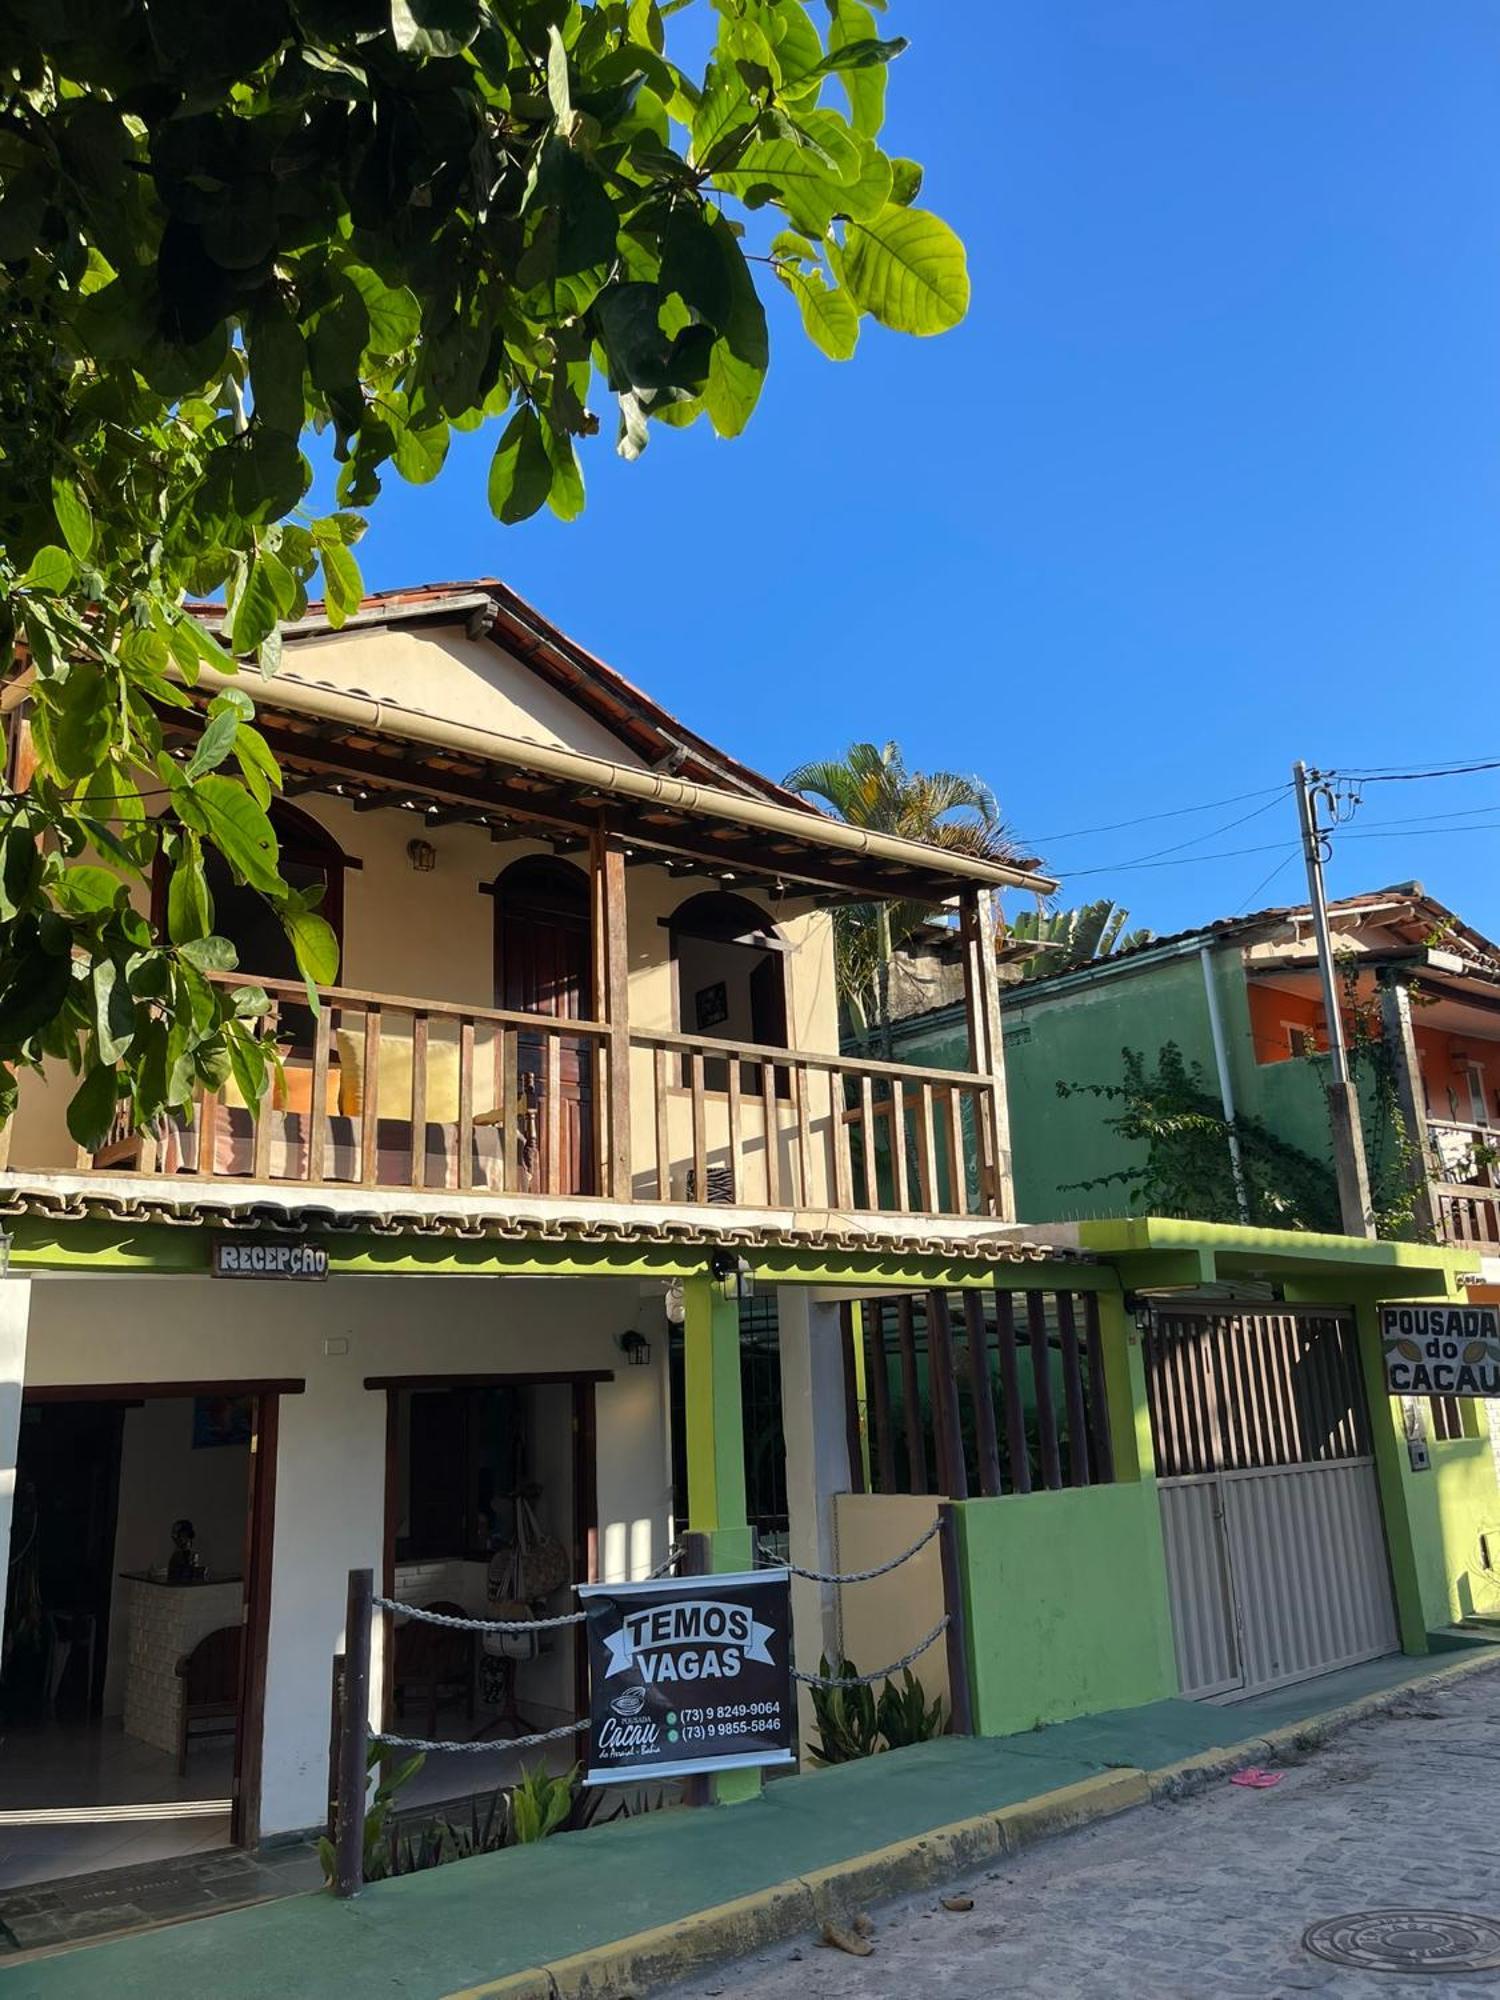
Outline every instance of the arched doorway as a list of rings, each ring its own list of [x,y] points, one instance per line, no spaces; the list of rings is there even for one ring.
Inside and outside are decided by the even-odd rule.
[[[743,897],[718,891],[695,895],[680,905],[669,920],[679,1028],[685,1034],[733,1043],[782,1048],[789,1046],[784,944],[766,913]],[[728,1062],[710,1059],[704,1076],[709,1090],[726,1089]],[[760,1067],[746,1065],[745,1088],[760,1090]],[[787,1089],[785,1071],[777,1070],[778,1095]]]
[[[495,1002],[506,1010],[561,1019],[589,1019],[592,1011],[593,973],[588,879],[579,869],[552,857],[534,856],[515,862],[495,880]],[[559,1036],[558,1159],[550,1157],[546,1089],[548,1035],[522,1031],[518,1039],[518,1076],[530,1118],[523,1136],[522,1169],[531,1190],[586,1195],[596,1192],[597,1164],[593,1044],[582,1037]]]

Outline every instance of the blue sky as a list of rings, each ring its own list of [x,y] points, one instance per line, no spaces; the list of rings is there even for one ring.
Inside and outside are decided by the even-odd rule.
[[[977,771],[996,789],[1009,822],[1084,895],[1112,894],[1159,932],[1300,894],[1291,798],[1275,794],[1295,756],[1348,771],[1500,757],[1494,696],[1500,623],[1500,23],[1491,0],[1061,0],[893,0],[888,22],[914,45],[893,71],[886,144],[927,164],[926,200],[969,244],[974,307],[958,333],[921,343],[867,329],[853,363],[833,365],[809,348],[784,301],[773,301],[773,372],[751,432],[735,444],[661,431],[634,467],[594,446],[584,520],[501,529],[485,510],[488,436],[462,438],[434,487],[389,487],[361,555],[372,587],[495,572],[689,721],[773,774],[860,737],[899,739],[912,763]],[[1372,785],[1336,851],[1330,882],[1339,894],[1416,876],[1491,936],[1500,933],[1500,770],[1456,780]],[[1219,809],[1126,828],[1112,823],[1231,798]]]

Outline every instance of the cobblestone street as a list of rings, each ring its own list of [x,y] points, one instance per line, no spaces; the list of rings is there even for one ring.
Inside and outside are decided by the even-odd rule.
[[[941,1891],[973,1896],[972,1912],[948,1912],[935,1890],[871,1910],[873,1955],[857,1959],[808,1939],[777,1947],[676,1991],[731,2000],[896,2000],[1060,2000],[1060,1996],[1109,1996],[1109,2000],[1257,2000],[1312,1991],[1347,2000],[1404,1989],[1421,1996],[1500,1995],[1500,1971],[1455,1977],[1396,1975],[1344,1970],[1306,1953],[1299,1940],[1315,1921],[1383,1907],[1422,1908],[1496,1917],[1500,1909],[1500,1675],[1487,1674],[1440,1692],[1417,1690],[1288,1769],[1276,1788],[1257,1792],[1220,1781],[1193,1799],[1136,1810],[1087,1833],[1046,1843]]]

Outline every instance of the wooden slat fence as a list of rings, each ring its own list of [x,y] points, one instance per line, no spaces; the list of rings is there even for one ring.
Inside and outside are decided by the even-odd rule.
[[[1096,1296],[1088,1293],[964,1289],[956,1292],[932,1291],[863,1302],[858,1309],[863,1355],[870,1489],[877,1493],[991,1497],[1108,1483],[1114,1480]],[[852,1408],[857,1396],[853,1370],[845,1370]]]

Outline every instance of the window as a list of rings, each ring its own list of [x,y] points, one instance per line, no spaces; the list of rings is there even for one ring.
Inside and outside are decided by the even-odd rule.
[[[1456,1396],[1436,1396],[1429,1399],[1434,1440],[1449,1441],[1462,1439],[1465,1435],[1461,1403]]]
[[[789,1047],[784,945],[765,912],[745,899],[722,891],[690,897],[668,921],[675,967],[679,1026],[682,1033],[707,1040],[781,1048]],[[728,1063],[712,1058],[705,1066],[706,1088],[723,1091],[728,1088]],[[746,1064],[742,1082],[749,1091],[760,1089],[760,1067]],[[777,1071],[778,1094],[788,1089],[785,1071]]]

